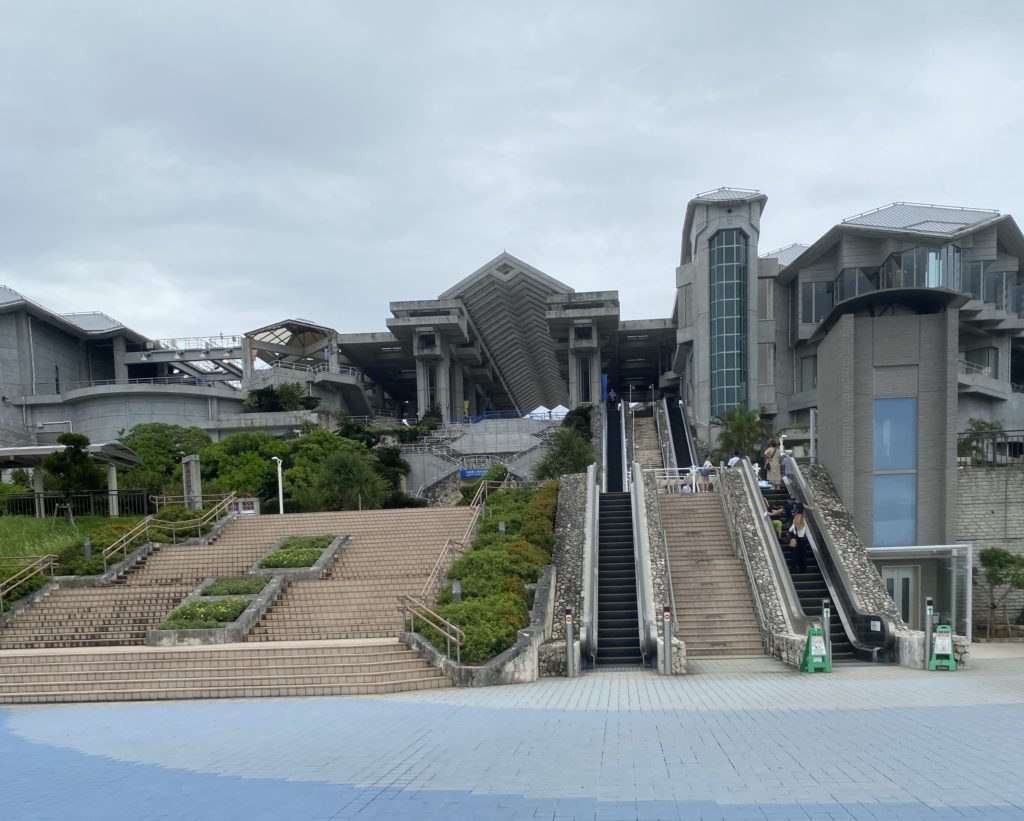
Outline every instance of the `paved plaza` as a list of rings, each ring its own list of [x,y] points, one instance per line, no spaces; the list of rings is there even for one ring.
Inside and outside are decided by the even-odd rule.
[[[3,771],[4,819],[246,819],[547,819],[1024,818],[1024,647],[977,645],[971,670],[932,674],[893,667],[852,666],[828,675],[801,675],[770,660],[695,662],[688,677],[668,679],[644,672],[608,672],[502,688],[442,690],[388,697],[184,702],[11,708],[0,710],[0,759]]]

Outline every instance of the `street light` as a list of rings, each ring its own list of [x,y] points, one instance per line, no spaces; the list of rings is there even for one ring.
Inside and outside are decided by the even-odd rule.
[[[272,460],[277,463],[277,475],[278,497],[279,514],[284,514],[283,503],[282,465],[282,459],[273,455]]]

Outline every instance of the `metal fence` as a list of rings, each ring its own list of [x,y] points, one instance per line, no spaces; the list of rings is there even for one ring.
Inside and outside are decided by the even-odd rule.
[[[120,490],[114,491],[96,490],[72,494],[69,498],[62,493],[56,492],[8,494],[0,497],[0,515],[49,517],[63,515],[63,505],[70,504],[72,513],[77,516],[110,516],[112,508],[111,504],[112,498],[116,498],[116,515],[127,516],[148,515],[148,504],[147,495],[144,490]]]
[[[961,463],[984,465],[1005,465],[1024,461],[1024,430],[1007,430],[1001,431],[967,432],[958,434],[957,455]]]

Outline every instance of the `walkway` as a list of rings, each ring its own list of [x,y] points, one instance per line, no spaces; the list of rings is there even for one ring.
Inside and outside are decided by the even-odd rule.
[[[594,673],[577,680],[548,680],[516,687],[435,691],[383,697],[155,703],[0,709],[0,759],[3,763],[5,817],[21,819],[409,819],[902,818],[1024,818],[1024,647],[975,646],[975,667],[954,673],[927,673],[887,667],[849,666],[831,675],[800,675],[767,659],[699,661],[692,676],[670,680],[647,673]]]

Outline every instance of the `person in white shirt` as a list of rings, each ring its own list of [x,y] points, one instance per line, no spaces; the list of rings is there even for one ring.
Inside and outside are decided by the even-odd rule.
[[[741,458],[739,451],[734,451],[733,456],[729,459],[727,464],[729,468],[733,468],[737,465]]]

